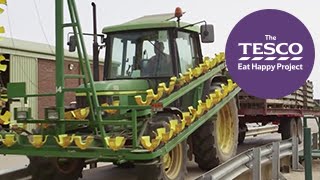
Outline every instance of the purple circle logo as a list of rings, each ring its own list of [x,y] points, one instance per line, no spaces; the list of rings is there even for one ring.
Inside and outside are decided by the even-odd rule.
[[[245,17],[238,22],[229,35],[226,46],[226,59],[227,67],[232,78],[243,90],[249,94],[262,98],[279,98],[290,94],[304,84],[308,78],[312,70],[315,57],[315,52],[313,40],[308,30],[302,22],[294,16],[286,12],[278,10],[267,9],[257,11],[250,14]]]

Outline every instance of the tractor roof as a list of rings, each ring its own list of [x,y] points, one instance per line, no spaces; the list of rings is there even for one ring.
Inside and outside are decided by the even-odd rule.
[[[161,14],[144,16],[119,25],[109,26],[110,27],[105,27],[102,32],[105,33],[115,32],[122,31],[132,30],[149,29],[167,28],[171,28],[178,27],[178,24],[174,17],[174,13],[169,13],[167,14]],[[197,26],[191,26],[186,28],[187,29],[191,31],[198,32],[199,32],[199,27]],[[180,25],[182,27],[190,24],[188,23],[181,22]]]

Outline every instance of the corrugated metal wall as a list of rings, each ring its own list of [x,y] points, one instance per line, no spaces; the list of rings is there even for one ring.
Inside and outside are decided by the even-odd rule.
[[[38,62],[37,58],[27,57],[16,55],[11,55],[10,58],[10,82],[26,82],[26,90],[27,94],[36,94],[38,91]],[[29,98],[28,105],[32,110],[32,117],[36,119],[38,118],[38,105],[37,98]],[[19,102],[15,102],[13,103],[12,103],[10,108],[12,113],[13,112],[13,108],[17,106],[21,106]],[[35,127],[33,125],[28,127],[29,130]]]

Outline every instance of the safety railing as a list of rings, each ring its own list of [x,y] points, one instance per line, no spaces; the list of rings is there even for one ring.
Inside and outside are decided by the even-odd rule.
[[[261,179],[261,166],[268,163],[272,164],[272,179],[282,179],[283,177],[280,171],[280,162],[281,158],[292,155],[292,169],[300,171],[304,168],[299,164],[299,153],[298,140],[295,136],[293,139],[285,140],[279,142],[275,142],[259,147],[253,148],[239,154],[233,158],[213,169],[209,171],[197,178],[197,180],[210,180],[229,179],[233,179],[237,177],[246,172],[251,171],[252,179],[259,180]]]

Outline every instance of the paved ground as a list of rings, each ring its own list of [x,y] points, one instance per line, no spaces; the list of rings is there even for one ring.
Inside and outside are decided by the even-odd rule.
[[[111,165],[110,165],[90,170],[85,170],[83,180],[94,180],[115,179],[120,180],[135,179],[135,169],[121,169]],[[244,151],[255,146],[263,145],[275,141],[282,139],[279,133],[275,133],[273,134],[269,134],[246,138],[243,145],[239,146],[238,152]],[[0,174],[8,170],[26,167],[29,163],[27,158],[22,156],[6,156],[0,155]],[[194,162],[188,162],[188,179],[194,179],[203,173],[197,166]],[[297,180],[304,179],[304,172],[290,172],[292,173],[283,175],[289,180]],[[314,179],[320,179],[320,160],[316,160],[318,161],[314,161],[313,170],[313,175]],[[312,132],[318,132],[314,122],[310,122],[309,125],[312,129]]]

